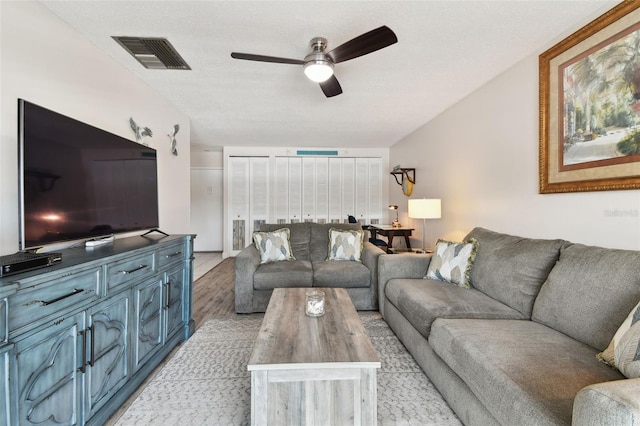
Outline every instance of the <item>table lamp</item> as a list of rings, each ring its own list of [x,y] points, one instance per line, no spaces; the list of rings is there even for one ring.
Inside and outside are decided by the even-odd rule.
[[[388,206],[389,210],[395,210],[396,216],[395,220],[392,223],[393,228],[397,228],[401,227],[398,217],[398,206],[396,205],[390,205]]]
[[[441,199],[410,199],[408,202],[408,215],[410,218],[423,219],[423,231],[422,235],[423,239],[422,249],[426,251],[425,241],[426,227],[426,219],[434,219],[441,218]]]

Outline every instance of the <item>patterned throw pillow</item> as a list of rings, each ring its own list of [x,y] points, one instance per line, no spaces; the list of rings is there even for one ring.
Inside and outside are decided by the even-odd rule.
[[[361,261],[361,255],[364,245],[364,231],[360,230],[348,230],[333,228],[329,228],[329,235],[328,260],[338,260]]]
[[[605,350],[597,355],[598,359],[617,369],[628,378],[640,378],[640,301],[634,308],[622,324]]]
[[[261,257],[261,264],[281,261],[296,260],[292,253],[290,242],[290,230],[287,228],[283,228],[270,232],[254,232],[253,237],[254,243]]]
[[[453,242],[442,240],[438,240],[426,274],[424,279],[432,279],[449,282],[465,288],[470,288],[470,273],[475,259],[478,246],[478,241],[472,238],[464,242]]]

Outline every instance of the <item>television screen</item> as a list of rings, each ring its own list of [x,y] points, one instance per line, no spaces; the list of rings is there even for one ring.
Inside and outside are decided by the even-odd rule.
[[[20,208],[21,218],[20,249],[29,249],[59,242],[89,238],[158,227],[158,204],[156,150],[134,142],[20,99],[19,106]]]

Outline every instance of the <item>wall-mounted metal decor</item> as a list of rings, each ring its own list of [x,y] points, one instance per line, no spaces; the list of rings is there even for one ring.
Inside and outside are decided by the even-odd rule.
[[[149,145],[143,142],[142,141],[143,137],[150,137],[154,134],[150,128],[138,126],[131,116],[129,122],[130,126],[133,131],[135,135],[136,141],[143,144],[144,145],[148,146]]]
[[[180,128],[179,124],[175,124],[171,129],[169,134],[168,135],[168,136],[170,140],[170,150],[173,155],[176,156],[178,155],[177,146],[177,142],[175,137],[178,132]]]

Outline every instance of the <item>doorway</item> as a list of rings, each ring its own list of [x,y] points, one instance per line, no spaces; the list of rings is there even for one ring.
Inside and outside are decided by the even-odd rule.
[[[191,232],[198,234],[194,241],[194,251],[198,252],[213,251],[223,251],[223,168],[191,168]]]

